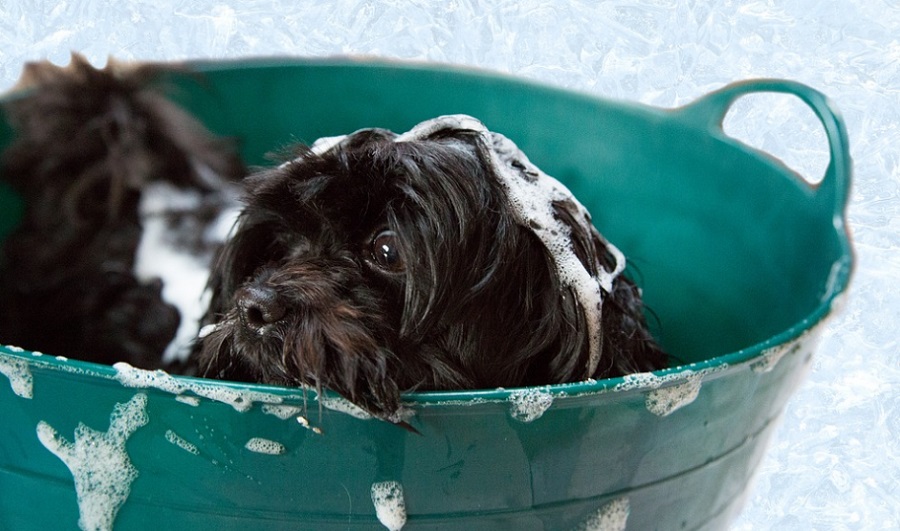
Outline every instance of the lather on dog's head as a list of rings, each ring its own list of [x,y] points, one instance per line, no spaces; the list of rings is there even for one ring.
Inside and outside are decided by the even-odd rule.
[[[539,171],[506,137],[487,131],[480,122],[465,116],[448,116],[429,121],[400,136],[382,129],[362,130],[347,136],[320,140],[310,148],[302,148],[296,159],[248,178],[245,207],[233,236],[220,255],[211,275],[212,302],[206,321],[214,324],[198,346],[197,361],[207,377],[332,389],[377,417],[395,420],[403,391],[508,387],[568,382],[662,368],[666,358],[646,329],[638,287],[621,274],[625,258],[594,229],[586,212],[557,181]]]

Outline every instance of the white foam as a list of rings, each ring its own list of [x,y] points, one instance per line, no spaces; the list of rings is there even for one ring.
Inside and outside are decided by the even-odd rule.
[[[17,396],[28,399],[33,398],[33,377],[27,362],[19,359],[0,355],[0,373],[6,376],[9,380],[12,390]]]
[[[772,371],[782,358],[789,354],[793,354],[800,350],[804,337],[800,340],[780,345],[764,350],[760,355],[759,358],[750,364],[751,370],[756,373],[766,373]]]
[[[175,397],[176,401],[189,405],[193,407],[197,407],[200,405],[200,401],[199,397],[187,395],[177,395]]]
[[[627,521],[630,511],[630,505],[628,497],[623,497],[612,501],[603,506],[585,520],[582,524],[575,528],[578,531],[622,531],[626,529]]]
[[[544,413],[553,403],[553,396],[548,392],[536,389],[529,389],[527,390],[515,391],[510,393],[509,398],[511,405],[511,414],[513,418],[522,422],[529,423],[541,417]]]
[[[191,454],[199,455],[199,450],[197,446],[184,439],[175,433],[171,430],[167,430],[165,434],[166,440],[172,444],[175,445]]]
[[[447,128],[465,129],[480,133],[496,173],[507,194],[518,223],[534,232],[542,242],[552,257],[562,286],[572,289],[587,318],[588,335],[591,347],[585,378],[593,376],[602,355],[601,315],[604,292],[610,293],[614,279],[623,272],[626,263],[624,256],[617,248],[607,242],[607,249],[617,263],[612,271],[604,271],[601,267],[598,277],[593,277],[578,258],[571,244],[571,229],[554,215],[553,202],[563,202],[573,205],[579,213],[574,220],[581,225],[580,229],[590,233],[592,229],[588,212],[562,183],[538,169],[513,142],[501,134],[490,132],[478,119],[465,115],[449,115],[422,122],[409,131],[396,137],[397,142],[413,141]]]
[[[199,330],[197,335],[198,339],[202,339],[206,337],[218,329],[219,325],[217,322],[212,324],[208,324],[204,326]]]
[[[318,138],[309,149],[315,154],[320,155],[330,150],[342,142],[348,135],[339,135],[337,136]]]
[[[347,414],[358,419],[367,420],[372,419],[373,416],[355,404],[344,398],[339,396],[333,397],[320,396],[319,399],[320,404],[327,409]]]
[[[682,383],[657,389],[648,393],[645,402],[647,409],[652,413],[661,417],[667,416],[679,409],[693,402],[697,397],[701,388],[701,377],[695,374],[689,377]]]
[[[124,362],[119,362],[113,365],[116,370],[116,380],[127,387],[138,388],[154,388],[177,395],[182,395],[187,392],[206,398],[230,405],[236,410],[242,412],[250,410],[255,403],[278,404],[284,400],[280,397],[272,394],[248,390],[234,389],[215,382],[207,383],[176,378],[161,370],[153,371],[135,368]],[[183,402],[188,399],[180,398]]]
[[[703,379],[712,374],[726,370],[730,366],[723,364],[696,371],[690,369],[660,376],[650,373],[639,373],[623,376],[623,382],[615,386],[614,391],[619,392],[625,392],[635,390],[647,390],[647,395],[644,403],[649,411],[660,416],[665,416],[693,402],[699,395]]]
[[[141,392],[124,404],[116,404],[110,418],[110,424],[107,433],[99,432],[79,423],[75,430],[75,440],[72,444],[60,436],[56,430],[44,421],[37,424],[37,436],[45,447],[64,462],[73,475],[79,509],[79,527],[84,531],[112,531],[118,511],[128,498],[131,484],[138,475],[138,471],[131,463],[124,444],[136,430],[150,422],[146,412],[147,396]]]
[[[278,442],[263,438],[255,437],[247,441],[244,447],[252,452],[269,455],[280,455],[285,453],[286,449],[284,445]]]
[[[275,416],[282,420],[286,420],[300,414],[303,410],[301,407],[288,405],[276,404],[264,404],[261,408],[264,413]]]
[[[375,482],[371,487],[371,496],[376,512],[376,516],[383,526],[392,531],[400,531],[404,526],[407,519],[406,509],[403,489],[401,484],[395,481]]]

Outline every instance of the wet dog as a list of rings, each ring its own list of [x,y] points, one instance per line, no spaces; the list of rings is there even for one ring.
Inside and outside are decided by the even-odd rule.
[[[12,98],[3,108],[17,135],[2,158],[2,179],[24,199],[25,209],[21,223],[5,241],[0,258],[0,342],[101,363],[124,360],[139,367],[152,368],[187,358],[205,308],[201,296],[213,255],[236,216],[237,182],[246,172],[229,144],[210,135],[199,122],[163,97],[160,86],[169,69],[151,65],[129,67],[112,63],[101,71],[76,55],[67,69],[40,62],[28,66],[19,85],[20,95]]]
[[[424,122],[401,136],[382,129],[365,129],[347,136],[322,139],[278,167],[247,178],[245,204],[234,232],[214,264],[210,284],[212,295],[205,331],[193,357],[206,377],[332,389],[377,417],[397,421],[402,391],[510,387],[570,382],[663,368],[667,357],[648,332],[638,287],[623,274],[626,258],[593,227],[589,214],[559,182],[543,173],[508,139],[466,116],[447,116]]]

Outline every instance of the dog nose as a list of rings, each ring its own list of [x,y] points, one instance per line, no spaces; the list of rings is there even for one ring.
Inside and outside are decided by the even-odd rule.
[[[244,287],[237,292],[238,306],[244,323],[248,326],[257,330],[280,321],[286,315],[286,309],[275,290],[264,287]]]

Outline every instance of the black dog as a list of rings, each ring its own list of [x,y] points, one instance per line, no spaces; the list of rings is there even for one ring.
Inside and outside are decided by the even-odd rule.
[[[211,275],[212,298],[205,335],[195,353],[201,372],[210,377],[332,389],[379,418],[396,421],[401,391],[508,387],[568,382],[663,368],[667,358],[647,331],[638,287],[621,273],[625,258],[592,227],[588,214],[563,186],[531,164],[512,142],[467,116],[449,116],[426,122],[402,135],[370,128],[345,137],[322,139],[289,162],[246,179],[246,206]]]
[[[200,297],[215,250],[231,223],[223,219],[236,202],[237,182],[245,170],[229,145],[210,136],[197,121],[163,97],[158,87],[170,72],[159,66],[126,67],[111,63],[105,70],[96,69],[76,55],[67,69],[40,62],[28,66],[19,85],[23,93],[3,107],[18,136],[3,156],[2,178],[20,194],[26,205],[23,221],[4,243],[0,265],[0,342],[102,363],[124,360],[149,369],[187,357],[205,308]]]

